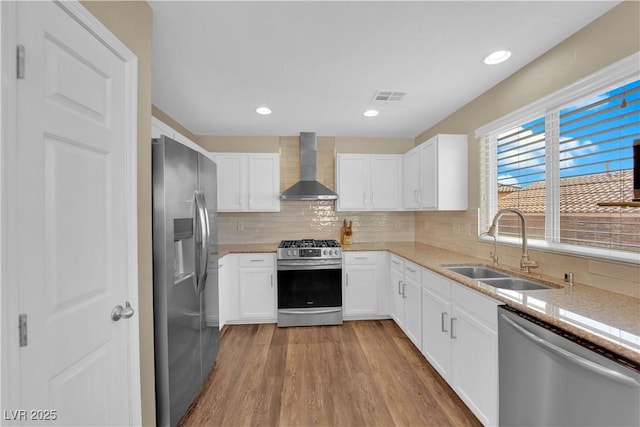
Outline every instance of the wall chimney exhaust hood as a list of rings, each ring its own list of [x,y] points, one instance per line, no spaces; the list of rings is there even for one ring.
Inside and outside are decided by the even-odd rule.
[[[300,132],[300,180],[280,195],[280,199],[284,201],[311,201],[334,200],[338,199],[338,195],[333,191],[324,185],[317,181],[317,141],[315,132]]]

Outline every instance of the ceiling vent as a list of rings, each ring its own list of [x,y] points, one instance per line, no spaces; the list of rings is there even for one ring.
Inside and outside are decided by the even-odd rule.
[[[377,90],[373,97],[372,103],[376,103],[381,104],[379,103],[396,102],[402,100],[406,94],[406,92],[392,91],[387,91]]]

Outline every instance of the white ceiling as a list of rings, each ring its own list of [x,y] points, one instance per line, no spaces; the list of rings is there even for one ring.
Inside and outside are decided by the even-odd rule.
[[[154,14],[153,81],[153,103],[196,135],[294,135],[302,131],[312,131],[325,136],[415,137],[542,54],[619,3],[615,1],[473,1],[351,2],[329,1],[308,2],[180,1],[150,1]],[[374,106],[371,102],[377,89],[406,92],[403,101]],[[500,65],[488,66],[482,63],[483,56],[497,49],[508,49],[514,52],[510,60]],[[254,112],[258,106],[269,106],[274,112],[268,116],[260,116]],[[364,118],[363,111],[374,107],[381,112],[376,118]]]

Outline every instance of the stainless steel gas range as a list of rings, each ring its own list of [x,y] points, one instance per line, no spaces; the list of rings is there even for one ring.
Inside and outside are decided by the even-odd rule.
[[[277,252],[278,327],[322,325],[338,325],[343,323],[342,302],[342,251],[339,243],[334,240],[320,240],[307,239],[303,240],[285,240],[279,244]]]

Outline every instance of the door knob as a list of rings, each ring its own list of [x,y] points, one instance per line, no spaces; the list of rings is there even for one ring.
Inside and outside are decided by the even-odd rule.
[[[124,308],[120,305],[116,305],[113,309],[111,313],[111,317],[113,321],[117,321],[121,318],[128,319],[132,317],[135,313],[129,302],[127,301]]]

